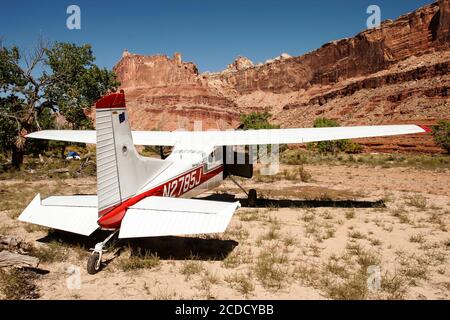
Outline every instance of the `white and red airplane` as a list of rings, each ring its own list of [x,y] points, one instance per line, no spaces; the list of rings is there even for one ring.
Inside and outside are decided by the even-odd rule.
[[[285,129],[221,131],[131,131],[123,91],[107,95],[96,102],[96,131],[60,130],[45,130],[32,133],[26,137],[32,138],[96,144],[97,162],[97,195],[52,196],[42,200],[38,193],[20,216],[19,220],[73,233],[89,236],[98,228],[113,231],[109,237],[96,245],[89,259],[87,269],[90,274],[96,273],[101,266],[103,246],[119,231],[119,238],[152,237],[158,236],[218,233],[225,231],[239,203],[202,200],[191,198],[217,186],[226,178],[235,175],[251,178],[253,169],[250,163],[238,164],[233,163],[234,154],[228,164],[229,155],[224,156],[224,150],[230,146],[249,146],[315,142],[320,141],[419,133],[428,132],[428,128],[415,125],[396,125]],[[173,146],[173,152],[165,159],[141,157],[133,145],[160,146]],[[255,200],[256,193],[253,189],[249,196]]]

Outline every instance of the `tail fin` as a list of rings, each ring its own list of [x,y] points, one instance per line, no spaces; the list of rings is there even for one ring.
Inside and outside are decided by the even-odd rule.
[[[171,162],[158,159],[146,158],[139,155],[134,146],[126,109],[125,98],[123,91],[119,93],[113,93],[105,96],[96,102],[96,117],[97,155],[97,173],[98,205],[99,215],[102,215],[129,198],[135,195],[137,191],[166,168]]]

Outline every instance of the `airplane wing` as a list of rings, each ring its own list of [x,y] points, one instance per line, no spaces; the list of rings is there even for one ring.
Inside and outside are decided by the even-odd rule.
[[[215,201],[162,197],[153,196],[142,200],[128,209],[122,221],[119,238],[127,238],[198,234],[213,233],[220,233],[225,231],[236,209],[240,206],[239,202],[230,203]]]
[[[275,144],[293,144],[334,140],[388,136],[410,134],[429,132],[428,128],[415,125],[382,125],[378,126],[329,127],[321,128],[303,128],[281,129],[243,130],[219,131],[133,131],[132,133],[134,144],[139,145],[172,146],[179,143],[188,143],[192,145],[196,143],[219,146],[252,145]],[[29,134],[27,137],[41,139],[89,143],[96,144],[96,131],[64,130],[44,130]]]
[[[43,130],[30,133],[25,137],[29,138],[51,140],[83,143],[96,144],[96,130]],[[171,146],[175,145],[177,135],[172,132],[166,131],[132,131],[133,141],[135,145],[152,145]]]
[[[54,196],[41,200],[40,194],[37,194],[22,213],[17,220],[21,221],[36,224],[51,228],[70,232],[88,236],[98,229],[98,223],[97,196],[93,195],[67,196]]]

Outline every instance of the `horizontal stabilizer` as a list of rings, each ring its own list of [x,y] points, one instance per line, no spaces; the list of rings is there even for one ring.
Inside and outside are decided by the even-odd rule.
[[[236,209],[240,206],[239,202],[230,203],[225,202],[201,200],[162,197],[153,196],[143,200],[128,209],[122,222],[119,237],[120,238],[152,237],[161,236],[202,234],[211,233],[220,233],[225,231]]]
[[[27,207],[18,218],[19,221],[31,223],[51,228],[88,236],[94,232],[99,227],[97,223],[98,218],[97,201],[97,196],[93,195],[83,196],[85,195],[75,196],[52,196],[41,201],[40,194],[37,194]]]

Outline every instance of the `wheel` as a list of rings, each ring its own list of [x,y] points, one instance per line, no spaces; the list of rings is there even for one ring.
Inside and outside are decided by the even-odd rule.
[[[90,256],[87,263],[87,272],[90,274],[95,274],[100,270],[100,266],[101,262],[98,260],[100,260],[100,256],[98,252],[95,252],[90,255]]]
[[[254,189],[250,189],[249,191],[248,198],[248,203],[249,207],[256,207],[257,193],[258,192]]]

